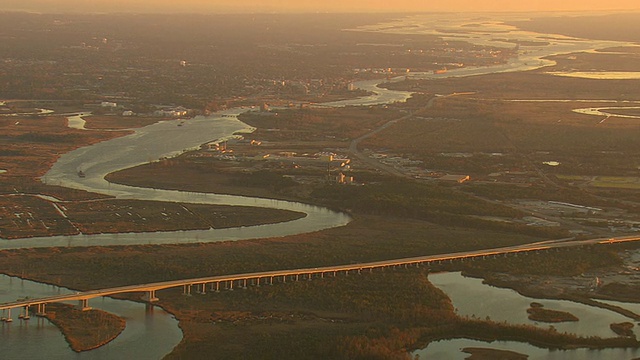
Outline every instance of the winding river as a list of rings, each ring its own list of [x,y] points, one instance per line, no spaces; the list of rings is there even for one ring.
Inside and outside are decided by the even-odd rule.
[[[201,116],[184,122],[183,126],[177,127],[175,121],[165,121],[136,130],[130,135],[75,150],[62,156],[42,179],[46,183],[111,195],[121,199],[136,199],[208,204],[253,206],[305,212],[306,217],[286,223],[236,228],[170,232],[82,235],[10,240],[0,240],[0,249],[63,246],[155,244],[206,242],[283,236],[315,231],[345,225],[351,220],[348,215],[322,208],[299,203],[258,198],[141,188],[111,184],[104,180],[104,176],[112,172],[178,154],[208,142],[228,138],[238,133],[251,133],[252,129],[236,118],[248,109],[236,108],[209,116]],[[475,17],[460,17],[450,15],[426,15],[412,16],[389,23],[366,26],[355,30],[387,33],[437,35],[446,40],[463,40],[482,45],[499,45],[505,38],[538,43],[533,46],[522,46],[517,58],[510,59],[508,63],[493,66],[450,69],[446,74],[412,73],[407,77],[421,79],[470,76],[509,71],[524,71],[554,64],[542,57],[580,51],[591,51],[601,48],[630,45],[622,42],[577,39],[556,35],[526,32],[493,20],[480,20]],[[126,353],[128,357],[141,349],[139,358],[158,358],[168,353],[181,338],[174,319],[158,310],[148,317],[143,305],[106,299],[96,307],[127,317],[127,330],[117,339],[105,347],[75,356],[86,358],[113,358]],[[33,358],[48,354],[53,358],[69,358],[74,354],[68,347],[60,345],[61,335],[43,320],[30,320],[1,325],[0,349],[20,349],[11,353],[11,358]],[[355,83],[357,87],[374,93],[364,98],[321,104],[328,107],[355,106],[369,106],[407,100],[412,93],[379,88],[379,79]],[[49,291],[68,291],[6,277],[0,280],[0,302],[10,301],[23,296],[43,296]],[[80,118],[70,123],[79,129],[83,126]],[[86,178],[77,177],[78,171],[84,171]],[[160,338],[153,337],[156,331],[163,333]],[[146,351],[151,348],[158,351],[152,354]],[[38,337],[46,332],[47,340]],[[403,76],[390,81],[403,80]],[[125,352],[119,353],[121,344]]]

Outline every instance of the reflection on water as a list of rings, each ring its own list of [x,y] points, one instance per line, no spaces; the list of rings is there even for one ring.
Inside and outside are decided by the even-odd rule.
[[[465,278],[459,273],[442,273],[429,275],[430,281],[445,292],[451,299],[455,309],[459,315],[483,319],[488,317],[492,320],[514,324],[525,324],[546,327],[551,325],[528,320],[526,311],[532,301],[539,302],[549,309],[570,312],[579,318],[579,322],[557,323],[552,326],[561,332],[567,332],[585,336],[616,337],[609,327],[610,323],[630,321],[628,318],[607,310],[567,301],[536,299],[525,297],[512,290],[493,287],[483,284],[481,279]],[[451,339],[431,343],[427,348],[412,353],[424,359],[465,359],[468,355],[461,352],[464,347],[480,347],[514,351],[528,355],[530,359],[576,360],[581,359],[629,359],[640,356],[640,349],[616,349],[594,350],[585,349],[556,351],[538,348],[527,344],[515,342],[496,342],[490,343],[465,339]]]
[[[608,107],[590,108],[586,108],[574,109],[573,111],[577,113],[589,115],[610,117],[632,119],[640,119],[640,116],[636,115],[629,115],[616,113],[620,111],[636,110],[640,109],[640,107],[636,106],[625,106],[621,107],[617,106],[615,107]]]
[[[458,69],[452,69],[445,74],[419,73],[410,73],[409,78],[428,79],[457,76],[468,76],[493,73],[531,70],[556,65],[554,61],[545,58],[551,56],[579,52],[591,52],[595,50],[614,47],[637,46],[632,43],[616,41],[581,39],[555,34],[546,34],[522,30],[507,23],[509,21],[523,21],[528,20],[529,16],[518,14],[500,14],[498,20],[490,18],[491,14],[478,14],[466,13],[453,17],[449,14],[423,14],[411,16],[382,23],[357,27],[356,31],[376,32],[394,34],[430,35],[439,37],[446,41],[466,41],[476,45],[491,47],[515,48],[518,43],[518,56],[510,59],[507,63],[484,67],[469,67]]]
[[[97,298],[90,301],[90,306],[124,317],[127,323],[125,330],[114,340],[101,348],[77,354],[69,347],[60,331],[46,319],[33,316],[29,321],[18,319],[19,309],[12,310],[13,323],[0,323],[0,359],[67,359],[71,358],[90,359],[158,359],[169,353],[182,339],[182,334],[174,317],[159,308],[149,309],[145,304],[107,298]],[[0,274],[0,303],[14,301],[18,298],[28,297],[43,297],[73,292],[67,289],[6,276]]]
[[[610,72],[602,71],[580,72],[548,72],[548,74],[558,76],[579,78],[588,79],[613,80],[635,80],[640,79],[640,72]]]
[[[542,304],[548,309],[568,312],[578,317],[581,321],[552,324],[558,331],[572,333],[583,336],[612,337],[616,334],[608,327],[612,323],[630,321],[626,317],[612,311],[569,301],[538,299],[523,296],[513,290],[493,287],[482,283],[482,279],[468,278],[463,276],[459,273],[430,274],[429,280],[436,286],[443,290],[450,298],[459,315],[472,317],[473,316],[483,319],[489,317],[495,321],[519,324],[535,325],[546,328],[551,325],[529,320],[527,310],[532,302],[537,302]]]
[[[613,349],[597,350],[587,349],[565,350],[551,350],[539,348],[525,343],[496,341],[491,343],[481,341],[465,339],[454,339],[434,342],[430,344],[427,348],[413,352],[412,356],[418,355],[420,359],[455,360],[463,360],[468,358],[469,354],[461,352],[464,348],[471,347],[495,349],[513,351],[522,354],[529,355],[528,360],[591,360],[618,359],[622,360],[633,359],[640,356],[640,351],[636,349]]]
[[[308,216],[290,222],[237,228],[147,233],[130,233],[64,236],[11,240],[0,240],[0,249],[7,249],[31,247],[121,245],[194,243],[284,236],[321,230],[347,224],[351,219],[347,214],[301,203],[258,198],[132,187],[108,183],[104,178],[109,173],[128,168],[193,148],[207,142],[230,137],[235,133],[251,131],[249,127],[233,116],[247,110],[239,108],[225,111],[212,116],[190,119],[181,127],[176,127],[174,122],[165,121],[136,130],[134,134],[78,149],[62,155],[43,178],[45,183],[115,196],[119,199],[136,199],[205,204],[263,207],[302,212]],[[80,169],[87,175],[82,178],[76,176]]]

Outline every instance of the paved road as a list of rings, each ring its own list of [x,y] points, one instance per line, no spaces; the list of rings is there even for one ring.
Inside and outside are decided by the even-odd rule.
[[[382,131],[399,122],[413,117],[414,112],[410,112],[409,114],[389,121],[377,128],[351,141],[349,148],[349,153],[359,160],[371,167],[395,176],[405,177],[409,177],[408,175],[391,166],[382,163],[362,153],[358,148],[360,142]],[[420,109],[421,110],[427,109],[433,106],[433,104],[438,97],[434,97],[429,100],[425,106]]]
[[[445,261],[462,260],[520,253],[601,244],[609,244],[636,241],[640,241],[640,235],[614,238],[599,238],[584,240],[563,239],[545,241],[529,244],[490,249],[406,258],[362,263],[321,267],[270,271],[225,275],[159,282],[126,286],[81,292],[73,294],[60,295],[43,298],[25,299],[9,303],[0,304],[0,310],[28,307],[49,303],[78,300],[83,301],[98,297],[133,292],[148,292],[146,300],[155,301],[155,291],[183,286],[186,292],[191,293],[191,286],[196,286],[196,291],[203,293],[207,291],[207,284],[210,291],[225,288],[241,287],[245,288],[249,285],[272,284],[275,277],[285,282],[292,277],[295,281],[301,278],[308,279],[315,277],[322,277],[342,272],[363,271],[398,266],[423,265]]]

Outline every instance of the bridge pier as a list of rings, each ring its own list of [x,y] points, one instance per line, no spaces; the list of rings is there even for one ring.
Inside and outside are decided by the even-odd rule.
[[[13,320],[11,316],[11,310],[12,310],[10,307],[7,311],[7,318],[6,316],[5,322],[12,322]]]
[[[306,280],[311,281],[312,279],[312,275],[314,274],[310,273],[308,275],[308,279]]]
[[[198,293],[204,295],[206,294],[206,283],[201,283],[203,284],[197,285]]]
[[[243,285],[242,287],[245,291],[247,288],[247,279],[243,279]]]
[[[269,285],[273,285],[273,283],[274,277],[272,276],[271,275]]]
[[[92,309],[88,304],[89,299],[80,299],[76,308],[82,311],[87,311]]]
[[[183,285],[183,295],[187,296],[191,296],[191,290],[192,285]]]
[[[28,305],[27,305],[23,307],[24,311],[24,313],[21,313],[20,316],[23,320],[29,320],[30,318],[29,310],[30,306]]]
[[[36,316],[41,317],[47,316],[46,315],[46,303],[40,303],[42,304],[37,304],[37,307]]]
[[[159,300],[156,296],[155,292],[157,291],[155,290],[151,290],[145,292],[142,298],[143,301],[151,302],[155,302]]]
[[[229,290],[231,291],[235,290],[233,288],[234,281],[232,280],[231,280],[229,282]]]

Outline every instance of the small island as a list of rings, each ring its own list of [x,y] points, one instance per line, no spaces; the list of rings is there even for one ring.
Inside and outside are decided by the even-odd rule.
[[[633,337],[635,336],[634,331],[633,333],[634,324],[630,322],[624,322],[622,323],[614,323],[610,325],[611,330],[615,332],[616,334],[620,336]]]
[[[117,337],[126,328],[126,321],[118,316],[99,310],[93,310],[81,311],[70,304],[48,304],[46,318],[59,328],[72,349],[77,352],[92,350],[102,346],[108,343]]]
[[[530,320],[549,323],[572,322],[579,321],[579,319],[574,315],[570,313],[562,311],[544,309],[544,305],[534,302],[530,304],[530,308],[526,311],[529,315],[528,317]]]

